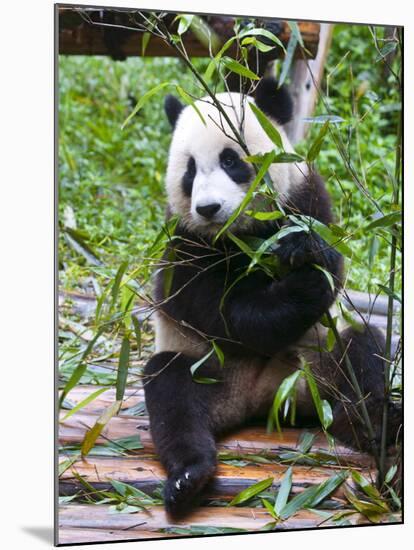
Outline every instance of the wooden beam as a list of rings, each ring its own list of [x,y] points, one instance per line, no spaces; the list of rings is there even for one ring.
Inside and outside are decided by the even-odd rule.
[[[88,8],[84,10],[95,24],[90,24],[82,17],[77,8],[71,7],[59,7],[59,54],[66,55],[108,55],[120,60],[130,56],[142,56],[142,39],[143,33],[128,29],[127,27],[136,27],[140,19],[137,10],[117,10]],[[202,16],[204,20],[223,43],[233,35],[234,18],[225,16]],[[310,57],[315,56],[318,46],[320,24],[312,22],[298,22],[299,27],[306,47],[310,53]],[[184,43],[190,56],[205,57],[209,55],[208,48],[199,40],[195,34],[190,31],[184,34]],[[152,36],[145,51],[145,56],[175,56],[176,52],[161,39]],[[287,46],[291,32],[286,20],[263,20],[263,22],[277,23],[279,28],[278,37]],[[167,20],[173,32],[177,24],[173,23],[176,13],[168,14]],[[281,48],[275,48],[274,58],[283,54]],[[229,49],[226,55],[235,55],[235,49]]]

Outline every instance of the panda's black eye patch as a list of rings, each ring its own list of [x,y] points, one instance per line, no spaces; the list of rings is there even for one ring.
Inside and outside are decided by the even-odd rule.
[[[251,169],[248,164],[241,160],[237,152],[230,148],[226,148],[220,153],[219,157],[220,165],[222,168],[233,181],[237,183],[246,183],[250,180],[252,173]]]
[[[182,181],[182,185],[183,191],[186,196],[191,197],[192,191],[193,183],[196,173],[196,165],[194,157],[189,157],[187,164],[187,169],[183,176]]]

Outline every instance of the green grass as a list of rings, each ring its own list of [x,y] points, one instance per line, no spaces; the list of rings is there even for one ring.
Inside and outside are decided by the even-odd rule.
[[[170,130],[163,111],[163,91],[153,97],[125,129],[120,128],[138,99],[149,89],[164,80],[179,83],[185,90],[197,94],[194,78],[177,58],[131,58],[124,62],[117,62],[104,57],[61,57],[59,67],[59,113],[60,135],[59,158],[59,219],[61,230],[66,225],[75,226],[84,240],[102,262],[104,267],[94,268],[69,242],[62,230],[59,245],[60,280],[63,287],[71,289],[84,285],[92,275],[99,282],[112,275],[122,261],[128,261],[130,265],[139,264],[140,256],[155,236],[164,218],[165,201],[164,178],[170,135]],[[382,62],[376,62],[377,55],[368,27],[339,24],[335,29],[332,45],[326,64],[329,86],[325,80],[323,87],[330,112],[343,118],[341,133],[357,173],[370,193],[387,212],[389,208],[392,187],[388,173],[393,173],[395,160],[396,125],[399,103],[392,76],[385,79]],[[326,139],[316,165],[326,180],[333,199],[334,209],[339,222],[352,232],[376,212],[350,178],[334,143]],[[368,262],[373,235],[365,234],[350,242],[360,262],[348,262],[348,287],[366,291],[377,283],[387,284],[389,264],[387,245],[380,238],[376,259]],[[314,124],[305,142],[298,145],[298,150],[306,150],[319,125]],[[327,113],[326,107],[319,101],[315,115]],[[207,60],[196,59],[197,66],[206,67]],[[401,280],[398,274],[397,283],[399,289]]]

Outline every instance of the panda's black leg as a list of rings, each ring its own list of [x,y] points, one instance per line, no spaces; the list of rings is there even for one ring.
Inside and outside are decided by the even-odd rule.
[[[353,369],[364,400],[373,429],[375,443],[379,449],[381,438],[382,418],[385,395],[384,370],[384,362],[382,358],[385,348],[383,335],[377,328],[370,326],[360,331],[350,328],[344,330],[341,334],[342,343]],[[326,391],[332,397],[331,401],[333,405],[333,422],[329,430],[332,435],[347,444],[368,452],[372,452],[372,443],[362,415],[361,403],[351,381],[344,359],[344,355],[337,344],[330,357],[327,353],[321,363],[323,384]],[[387,445],[391,446],[397,442],[402,422],[402,413],[400,407],[389,401],[389,409],[387,433]]]
[[[196,360],[179,353],[171,352],[162,352],[153,356],[145,367],[144,387],[147,407],[149,413],[151,432],[159,457],[167,472],[168,476],[164,491],[165,509],[171,514],[176,516],[186,512],[195,497],[213,474],[216,467],[216,446],[209,411],[209,406],[217,391],[214,384],[202,384],[193,381],[190,368]],[[197,370],[198,374],[214,378],[215,365],[205,363]]]

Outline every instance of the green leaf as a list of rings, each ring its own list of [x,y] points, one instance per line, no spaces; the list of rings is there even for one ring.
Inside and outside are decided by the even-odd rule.
[[[302,433],[298,443],[298,448],[300,452],[304,454],[308,453],[312,447],[316,435],[314,434],[306,431]]]
[[[263,498],[261,500],[263,504],[267,510],[271,515],[274,519],[278,519],[278,517],[274,510],[273,506],[272,505],[267,499]]]
[[[218,65],[218,63],[225,52],[233,43],[236,39],[236,35],[227,40],[220,50],[216,55],[210,62],[204,74],[204,79],[206,80],[210,80],[214,72]]]
[[[274,506],[274,510],[277,516],[281,516],[280,515],[288,500],[292,485],[292,467],[289,467],[285,473],[280,485],[280,486],[275,502]]]
[[[326,348],[328,352],[331,352],[334,348],[336,341],[335,334],[331,327],[329,329],[327,335],[326,344]]]
[[[69,418],[71,416],[96,399],[99,395],[108,390],[108,388],[104,387],[97,390],[89,395],[70,410],[63,418],[59,420],[59,422],[63,422]]]
[[[232,499],[228,505],[229,506],[233,506],[245,502],[263,491],[271,486],[274,480],[273,476],[268,478],[260,481],[249,487],[241,492]]]
[[[131,120],[142,108],[146,104],[150,98],[161,90],[171,85],[169,82],[164,82],[157,85],[145,93],[139,100],[137,104],[133,110],[120,127],[122,131]]]
[[[263,221],[275,220],[280,218],[283,217],[283,213],[278,210],[267,212],[258,212],[250,210],[245,210],[245,214],[253,218],[258,220]]]
[[[385,483],[390,483],[394,477],[396,473],[398,468],[396,464],[395,464],[391,466],[387,472],[385,478]]]
[[[307,162],[312,162],[316,159],[319,154],[322,147],[323,141],[325,136],[328,131],[330,122],[331,121],[327,120],[322,127],[319,132],[312,144],[308,152],[307,157]]]
[[[327,429],[332,422],[333,419],[332,412],[330,405],[326,400],[321,400],[318,388],[315,379],[308,363],[304,360],[302,360],[303,369],[314,404],[318,414],[319,419],[324,429]]]
[[[190,367],[190,371],[192,376],[194,377],[194,375],[197,369],[209,359],[215,351],[214,346],[210,351],[199,360]]]
[[[120,408],[122,401],[116,401],[105,410],[97,420],[93,427],[88,430],[85,435],[81,448],[81,452],[82,456],[86,456],[90,451],[93,447],[97,439],[107,424],[113,416],[117,414]]]
[[[145,55],[146,50],[150,40],[151,36],[150,32],[147,31],[143,33],[142,37],[141,56],[144,57]]]
[[[122,262],[119,267],[115,277],[114,280],[111,290],[112,298],[112,304],[115,304],[117,298],[119,293],[119,290],[123,275],[124,275],[126,270],[128,266],[128,262]]]
[[[314,508],[342,484],[348,476],[348,472],[341,472],[334,475],[327,480],[316,486],[311,487],[303,491],[291,499],[291,500],[283,509],[280,514],[281,518],[286,519],[288,518],[301,509],[306,508]]]
[[[103,331],[103,326],[98,331],[95,336],[88,344],[85,350],[82,355],[80,360],[66,384],[61,394],[59,401],[59,407],[61,407],[63,401],[67,395],[77,384],[82,377],[87,367],[85,360],[92,350],[96,342],[101,335]]]
[[[294,220],[297,218],[304,221],[308,226],[309,229],[314,231],[320,235],[326,242],[338,250],[342,254],[347,257],[353,258],[353,253],[349,246],[345,243],[343,239],[339,239],[329,227],[318,220],[309,216],[305,216],[301,215],[297,216],[291,216],[287,216]],[[355,256],[353,259],[355,260]]]
[[[382,216],[376,219],[370,223],[366,226],[365,225],[364,231],[379,228],[385,228],[401,222],[401,212],[394,212],[389,214]]]
[[[351,473],[353,479],[356,484],[362,489],[365,494],[374,500],[376,504],[382,508],[384,512],[390,511],[386,503],[382,498],[380,493],[376,487],[371,483],[358,471],[354,469]]]
[[[287,21],[288,25],[292,33],[295,37],[303,49],[305,47],[304,44],[302,36],[298,25],[297,22],[293,21]]]
[[[203,116],[192,97],[180,86],[176,84],[176,89],[178,94],[180,95],[184,102],[191,106],[195,111],[204,125],[205,126],[206,126],[206,122]]]
[[[129,365],[130,345],[128,337],[124,337],[121,346],[117,373],[116,388],[116,401],[122,401],[124,395],[126,384]]]
[[[215,353],[219,360],[219,362],[222,368],[224,366],[225,358],[223,351],[221,349],[215,341],[212,342]]]
[[[280,385],[276,393],[273,403],[273,414],[276,424],[277,429],[280,433],[281,429],[279,419],[279,411],[282,405],[286,400],[290,394],[294,389],[297,382],[303,375],[302,371],[298,370],[293,373],[284,379]]]
[[[276,46],[267,45],[261,42],[254,37],[245,37],[241,42],[241,46],[246,46],[250,45],[255,47],[256,48],[261,52],[266,53],[272,50]]]
[[[256,74],[246,67],[235,60],[229,57],[222,57],[221,61],[227,69],[241,76],[248,78],[252,80],[260,80],[260,77],[256,75]]]
[[[180,36],[186,32],[188,30],[192,23],[194,16],[195,15],[189,14],[180,14],[175,17],[174,22],[179,19],[179,23],[177,31],[178,35]]]
[[[197,376],[193,378],[193,380],[194,382],[204,384],[213,384],[218,383],[221,381],[216,379],[208,377],[199,377]]]
[[[388,287],[384,286],[386,285],[377,284],[377,287],[381,289],[383,292],[389,296],[391,296],[397,301],[401,304],[402,302],[401,297],[394,292]]]
[[[241,39],[245,37],[258,36],[263,36],[274,42],[275,44],[282,48],[284,52],[286,51],[285,47],[278,37],[268,30],[263,28],[254,28],[252,29],[246,29],[238,34],[238,38]]]
[[[331,289],[334,294],[335,291],[335,287],[332,275],[331,273],[321,266],[317,264],[312,264],[314,268],[318,269],[319,270],[324,273],[329,283]]]
[[[270,140],[278,147],[284,151],[284,148],[282,138],[279,132],[276,127],[272,124],[262,110],[258,107],[252,102],[249,102],[249,105],[263,129],[266,133]],[[275,160],[273,158],[272,162]]]
[[[285,81],[290,69],[294,56],[296,48],[298,41],[298,39],[293,32],[292,33],[289,39],[287,48],[281,71],[279,78],[278,87],[279,85],[279,89]]]
[[[245,209],[250,202],[257,187],[260,183],[266,174],[269,167],[272,162],[274,155],[274,150],[265,155],[265,158],[255,178],[251,184],[245,196],[240,204],[222,227],[215,236],[213,242],[215,243],[220,236],[226,231],[237,218]]]
[[[75,455],[75,456],[69,458],[59,463],[58,474],[59,477],[68,469],[78,460],[79,460],[79,455]]]

